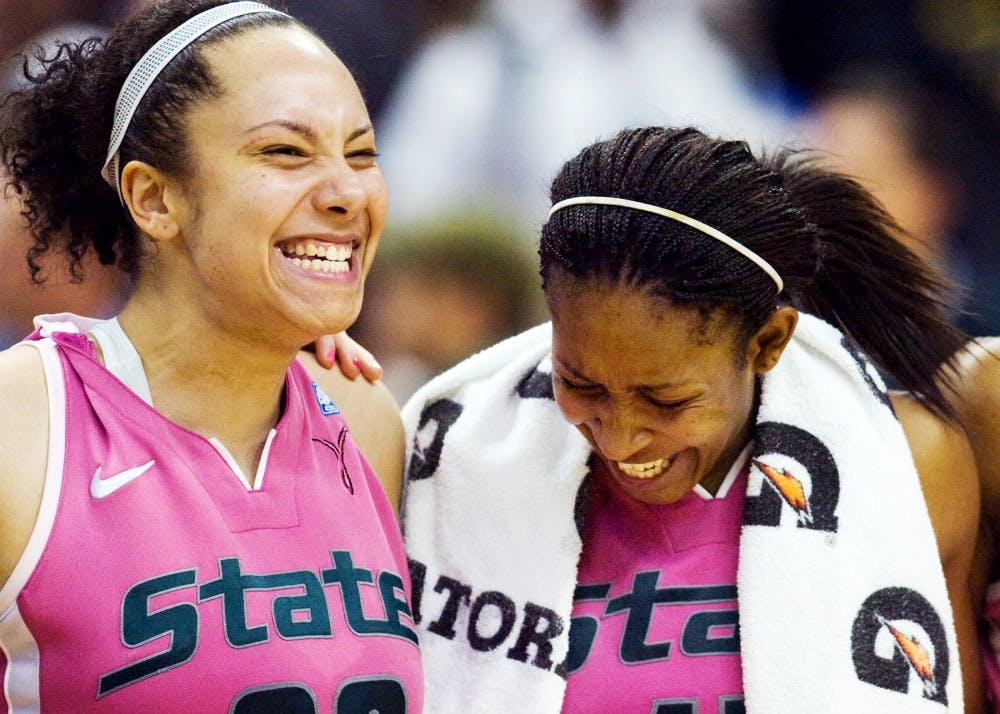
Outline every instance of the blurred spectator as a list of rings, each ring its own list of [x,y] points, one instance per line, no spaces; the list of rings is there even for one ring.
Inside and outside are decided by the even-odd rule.
[[[515,234],[486,215],[464,214],[426,226],[388,229],[366,286],[364,308],[351,333],[376,355],[385,369],[384,381],[400,404],[431,377],[477,351],[544,319],[540,283],[535,260]]]
[[[964,121],[959,109],[947,97],[902,72],[879,68],[844,73],[817,95],[810,117],[816,146],[830,152],[833,162],[867,186],[911,236],[910,248],[935,265],[958,285],[953,298],[959,308],[983,314],[988,310],[982,295],[971,287],[972,274],[967,247],[959,242],[969,225],[968,217],[975,207],[968,204],[961,168],[963,159],[973,148],[969,132],[960,129]],[[969,318],[956,313],[955,321],[970,329]]]
[[[822,103],[819,111],[829,117],[836,112],[839,124],[858,126],[863,113],[878,113],[872,120],[891,134],[885,141],[903,141],[896,147],[908,157],[881,146],[883,166],[868,163],[869,178],[883,184],[876,192],[905,223],[907,219],[900,211],[922,213],[930,228],[909,225],[925,242],[936,240],[933,231],[947,231],[943,246],[946,269],[967,286],[964,307],[975,314],[959,319],[961,326],[978,335],[1000,334],[1000,293],[995,284],[1000,268],[1000,201],[995,200],[1000,179],[1000,14],[996,0],[891,0],[875,3],[864,0],[763,0],[762,33],[769,38],[782,75],[803,104]],[[898,200],[907,194],[914,200],[935,203],[946,212],[943,217],[931,217],[930,205],[903,209]],[[907,174],[923,186],[904,186],[904,175],[889,177],[890,164],[902,170],[906,164],[917,172]],[[868,87],[859,85],[855,67],[866,67]],[[870,79],[875,70],[882,76],[879,88]],[[898,109],[876,111],[876,105],[894,104]],[[846,158],[855,148],[842,148]],[[892,182],[899,190],[889,194]]]
[[[754,93],[742,66],[707,25],[698,0],[484,0],[474,21],[441,29],[419,52],[386,109],[380,135],[381,162],[394,198],[390,221],[426,221],[456,205],[480,207],[523,229],[529,241],[544,218],[549,182],[562,161],[593,140],[635,124],[695,124],[721,135],[739,135],[759,144],[789,140],[783,111]]]

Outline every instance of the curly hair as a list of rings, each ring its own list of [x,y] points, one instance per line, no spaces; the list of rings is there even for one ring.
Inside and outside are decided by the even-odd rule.
[[[23,200],[25,217],[35,240],[26,257],[34,281],[41,282],[39,259],[50,250],[65,250],[73,273],[77,276],[83,255],[93,249],[103,265],[116,265],[134,278],[139,273],[142,243],[137,228],[99,172],[105,161],[117,97],[129,72],[150,47],[184,21],[212,7],[227,3],[223,0],[168,0],[155,4],[118,26],[106,40],[92,39],[59,45],[54,53],[42,59],[42,68],[35,73],[25,65],[27,88],[10,93],[0,108],[0,156],[9,174],[9,183]],[[220,95],[221,90],[202,54],[206,47],[254,28],[298,24],[291,17],[270,13],[241,16],[214,28],[179,53],[158,76],[138,106],[121,147],[121,166],[134,158],[151,164],[166,174],[180,178],[190,175],[185,118],[196,101]]]
[[[550,197],[553,203],[575,196],[594,195],[624,198],[666,207],[714,227],[760,255],[783,277],[784,289],[780,295],[772,279],[755,264],[732,249],[686,225],[645,212],[598,205],[574,205],[554,213],[542,229],[539,252],[544,289],[564,275],[642,290],[671,303],[696,307],[706,315],[720,309],[732,318],[737,336],[748,340],[764,323],[780,300],[829,321],[855,342],[881,368],[892,375],[939,416],[955,418],[941,384],[933,379],[942,365],[950,365],[969,337],[946,320],[948,284],[901,243],[903,232],[872,195],[853,179],[824,168],[816,155],[786,149],[758,160],[745,142],[714,139],[693,128],[646,127],[623,131],[613,138],[590,145],[564,165],[552,183]]]

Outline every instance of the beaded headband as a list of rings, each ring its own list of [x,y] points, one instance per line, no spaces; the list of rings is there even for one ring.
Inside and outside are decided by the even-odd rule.
[[[117,99],[107,158],[101,170],[102,177],[113,187],[122,202],[119,173],[119,149],[135,112],[146,93],[158,76],[174,57],[208,31],[227,21],[243,15],[261,13],[285,14],[261,3],[240,1],[214,7],[197,14],[175,28],[157,42],[140,58],[127,77]]]
[[[783,290],[783,281],[777,271],[759,255],[742,244],[716,229],[693,218],[659,206],[627,199],[614,197],[582,196],[565,199],[554,204],[549,211],[549,218],[558,211],[571,205],[605,205],[623,207],[656,214],[685,224],[723,243],[753,262],[771,278],[776,285],[779,293]]]

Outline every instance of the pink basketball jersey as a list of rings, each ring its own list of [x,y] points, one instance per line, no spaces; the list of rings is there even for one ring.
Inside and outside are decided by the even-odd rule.
[[[747,474],[745,464],[739,464],[737,480],[727,479],[728,493],[712,500],[692,491],[672,505],[648,505],[633,500],[616,485],[601,461],[595,468],[571,623],[567,689],[562,712],[571,713],[641,712],[645,714],[731,714],[744,713],[736,589],[739,535]]]
[[[983,610],[983,621],[980,631],[980,651],[988,700],[990,704],[990,711],[996,714],[1000,714],[1000,582],[993,582],[988,586],[985,596],[985,602]]]
[[[224,449],[164,418],[100,365],[84,335],[60,334],[36,343],[46,365],[50,407],[50,451],[41,509],[26,552],[0,593],[0,644],[4,682],[3,712],[285,712],[357,714],[422,711],[423,684],[417,639],[410,614],[407,564],[393,511],[370,467],[358,451],[337,408],[296,362],[287,374],[284,413],[266,445],[253,489],[235,473]]]

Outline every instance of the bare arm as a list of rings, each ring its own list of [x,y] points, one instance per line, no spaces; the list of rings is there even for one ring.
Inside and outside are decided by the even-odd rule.
[[[984,581],[1000,538],[1000,458],[997,453],[1000,448],[1000,338],[990,338],[969,345],[968,349],[959,359],[959,377],[954,403],[969,436],[979,475],[982,509],[981,548],[984,561],[980,570]]]
[[[985,704],[982,674],[978,653],[975,612],[970,584],[970,575],[979,522],[980,502],[978,480],[972,451],[964,432],[934,416],[909,395],[893,395],[893,403],[911,449],[937,542],[955,622],[965,697],[965,711],[970,714],[985,712]]]
[[[300,353],[299,359],[312,376],[339,406],[358,446],[374,469],[390,501],[398,513],[401,495],[404,460],[404,436],[398,406],[386,387],[379,382],[373,383],[363,380],[353,380],[336,369],[328,369],[320,365],[313,353]]]
[[[40,356],[32,347],[19,346],[0,353],[0,458],[0,525],[0,586],[6,582],[23,552],[33,528],[40,504],[47,460],[48,436],[48,411],[45,382]]]
[[[980,526],[974,554],[971,576],[973,604],[977,614],[982,614],[985,592],[991,576],[995,577],[1000,536],[1000,458],[996,455],[1000,444],[1000,338],[994,337],[980,340],[970,344],[965,352],[959,356],[957,388],[953,402],[969,436],[979,475],[981,507]]]

